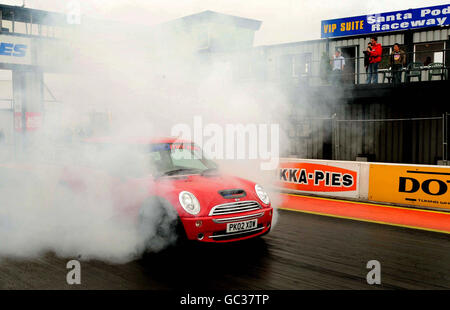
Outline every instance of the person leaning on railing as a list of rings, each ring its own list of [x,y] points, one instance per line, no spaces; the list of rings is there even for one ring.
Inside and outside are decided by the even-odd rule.
[[[392,71],[392,80],[394,84],[398,84],[401,83],[402,71],[403,68],[406,64],[406,55],[404,51],[400,49],[399,43],[395,43],[391,54],[389,59],[389,63]]]
[[[334,85],[338,85],[342,83],[342,75],[345,65],[345,58],[341,55],[341,51],[338,49],[336,49],[335,54],[330,62],[332,66],[332,84]]]

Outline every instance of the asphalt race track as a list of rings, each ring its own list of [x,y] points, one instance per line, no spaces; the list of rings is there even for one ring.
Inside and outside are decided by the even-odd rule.
[[[0,289],[213,289],[398,289],[450,289],[450,244],[449,235],[445,234],[302,213],[290,211],[279,211],[279,220],[271,233],[261,239],[237,244],[214,246],[198,246],[176,249],[149,255],[141,260],[121,265],[113,265],[98,261],[81,261],[81,285],[67,285],[66,280],[66,264],[69,259],[62,259],[49,254],[44,257],[30,261],[21,261],[9,259],[0,261]],[[369,260],[378,260],[381,264],[381,285],[369,285],[366,281],[366,265]]]

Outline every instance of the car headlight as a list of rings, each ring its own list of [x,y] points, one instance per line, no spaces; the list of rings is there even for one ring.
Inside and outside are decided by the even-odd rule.
[[[182,191],[179,195],[179,201],[184,210],[189,213],[193,215],[199,214],[200,210],[200,204],[195,196],[191,193],[186,191]]]
[[[258,184],[256,184],[255,187],[255,191],[257,195],[259,198],[263,203],[268,205],[270,202],[269,195],[264,191],[263,187]]]

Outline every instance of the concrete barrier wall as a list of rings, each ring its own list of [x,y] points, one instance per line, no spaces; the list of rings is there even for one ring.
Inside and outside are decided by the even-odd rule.
[[[301,194],[312,194],[321,196],[341,198],[350,198],[364,201],[383,202],[440,209],[450,209],[450,166],[410,165],[345,161],[314,160],[304,159],[281,158],[277,175],[277,187]]]

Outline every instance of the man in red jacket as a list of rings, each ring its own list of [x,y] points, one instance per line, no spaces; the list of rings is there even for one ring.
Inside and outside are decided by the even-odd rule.
[[[372,38],[371,36],[371,48],[368,48],[367,51],[369,55],[369,68],[368,72],[369,76],[367,81],[369,85],[370,83],[377,84],[378,82],[378,68],[380,61],[381,63],[382,48],[381,44],[377,44],[377,37],[373,36]]]

